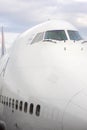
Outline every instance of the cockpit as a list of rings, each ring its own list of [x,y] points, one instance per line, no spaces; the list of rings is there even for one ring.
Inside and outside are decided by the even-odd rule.
[[[66,30],[68,31],[64,30],[48,30],[50,31],[41,32],[36,34],[36,35],[32,41],[32,44],[36,42],[43,41],[48,41],[52,40],[59,41],[66,41],[67,40],[78,41],[82,40],[82,38],[79,33],[78,31],[74,30]]]

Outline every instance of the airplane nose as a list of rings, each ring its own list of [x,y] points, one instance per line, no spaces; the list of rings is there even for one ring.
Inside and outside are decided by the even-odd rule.
[[[72,98],[67,105],[66,109],[65,110],[63,116],[63,127],[62,125],[63,129],[64,130],[87,130],[87,90],[84,90],[84,91],[78,94],[77,94],[74,96]]]

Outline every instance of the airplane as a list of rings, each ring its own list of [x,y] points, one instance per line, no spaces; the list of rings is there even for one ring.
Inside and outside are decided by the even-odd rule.
[[[0,130],[87,130],[87,42],[83,40],[78,31],[73,25],[65,21],[61,20],[50,20],[35,26],[21,34],[14,43],[12,47],[8,53],[4,53],[2,48],[2,56],[0,59]]]

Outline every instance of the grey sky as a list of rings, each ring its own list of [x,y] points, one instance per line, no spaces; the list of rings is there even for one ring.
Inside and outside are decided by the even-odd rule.
[[[82,34],[82,35],[86,37],[87,33],[87,0],[0,0],[0,25],[4,25],[7,32],[11,32],[18,33],[22,32],[27,29],[37,24],[45,21],[49,19],[54,19],[54,18],[66,20],[70,22],[76,26],[80,31]]]

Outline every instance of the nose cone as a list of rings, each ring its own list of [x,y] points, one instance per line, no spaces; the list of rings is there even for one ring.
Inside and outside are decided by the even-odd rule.
[[[87,130],[87,90],[84,90],[84,91],[78,94],[77,94],[74,96],[72,98],[68,103],[63,116],[63,130]]]

